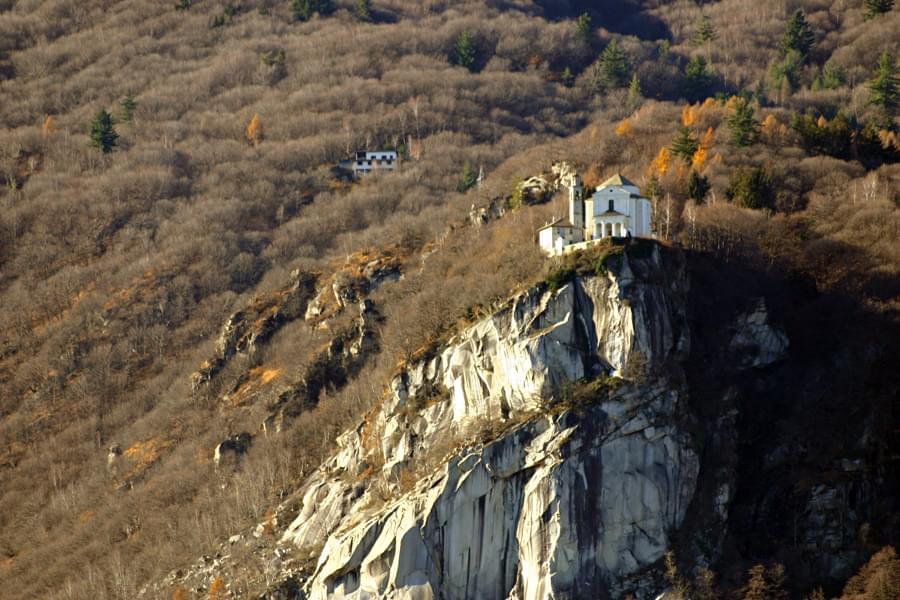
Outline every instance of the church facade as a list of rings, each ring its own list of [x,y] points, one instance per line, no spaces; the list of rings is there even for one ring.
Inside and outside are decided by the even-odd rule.
[[[541,228],[538,233],[539,243],[542,249],[551,255],[560,254],[577,244],[582,246],[589,242],[609,237],[652,237],[651,221],[652,205],[649,199],[641,196],[639,188],[627,178],[617,174],[604,181],[591,195],[586,194],[580,177],[576,174],[567,182],[569,211],[568,219],[559,219]]]

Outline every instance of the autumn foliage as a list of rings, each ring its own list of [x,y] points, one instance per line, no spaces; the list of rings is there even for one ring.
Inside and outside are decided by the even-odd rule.
[[[226,587],[223,579],[219,575],[213,580],[208,593],[208,600],[225,600],[226,596]]]
[[[262,141],[263,135],[262,123],[258,114],[254,114],[254,115],[247,126],[245,134],[248,142],[251,146],[257,146]]]

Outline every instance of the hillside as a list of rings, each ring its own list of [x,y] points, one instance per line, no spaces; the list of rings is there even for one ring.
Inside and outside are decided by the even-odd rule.
[[[537,250],[535,229],[567,210],[558,178],[560,160],[579,170],[590,187],[619,172],[636,182],[652,202],[660,252],[684,262],[686,287],[679,297],[694,345],[678,354],[667,384],[691,398],[679,437],[705,468],[730,472],[729,526],[715,548],[697,548],[692,512],[679,513],[680,532],[665,532],[682,570],[711,567],[727,591],[738,592],[753,564],[784,564],[793,596],[821,586],[834,597],[869,556],[898,540],[897,346],[900,302],[900,154],[894,58],[900,59],[900,8],[868,15],[865,2],[539,2],[291,2],[0,0],[0,382],[0,597],[135,598],[138,593],[206,597],[217,576],[236,598],[264,592],[252,554],[226,573],[207,569],[190,587],[169,577],[263,523],[266,557],[302,508],[299,495],[338,449],[337,439],[379,415],[397,373],[435,357],[457,335],[544,281],[560,283],[572,273]],[[761,296],[790,341],[789,353],[760,372],[736,369],[722,333]],[[334,167],[357,150],[395,148],[402,158],[398,170],[356,179]],[[238,465],[214,462],[216,445],[244,431],[253,439]],[[106,153],[91,142],[99,111],[109,110],[117,139]],[[401,487],[384,491],[386,501],[413,488],[429,473],[400,471]],[[522,193],[522,182],[537,175],[547,182],[538,193]],[[702,498],[715,494],[705,472],[696,478]],[[310,577],[316,559],[289,552]],[[480,441],[502,444],[509,431],[501,427]],[[371,464],[357,476],[372,486],[379,478]],[[732,430],[735,448],[710,442]],[[449,436],[434,452],[453,454]],[[659,567],[662,556],[650,551],[643,558]],[[544,415],[560,427],[571,417]]]

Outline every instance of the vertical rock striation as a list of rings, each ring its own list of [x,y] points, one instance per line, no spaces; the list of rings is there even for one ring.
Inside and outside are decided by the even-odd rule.
[[[659,561],[672,544],[671,534],[682,525],[697,486],[700,462],[690,435],[682,367],[689,345],[686,308],[687,280],[682,259],[653,245],[639,257],[629,250],[609,261],[608,273],[576,277],[556,291],[542,284],[517,296],[500,310],[458,334],[432,356],[407,366],[394,379],[378,413],[339,440],[340,451],[305,483],[300,512],[283,537],[317,565],[305,585],[309,598],[519,598],[619,597],[629,590],[646,596],[634,579]],[[611,391],[579,403],[572,400],[572,381],[615,381]]]

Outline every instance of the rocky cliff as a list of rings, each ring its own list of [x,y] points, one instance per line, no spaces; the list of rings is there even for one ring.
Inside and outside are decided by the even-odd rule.
[[[693,527],[710,530],[723,523],[732,483],[728,470],[715,471],[703,487],[716,490],[715,498],[697,498],[701,464],[683,367],[691,344],[686,312],[688,284],[683,257],[645,244],[640,251],[626,251],[609,256],[588,273],[574,273],[560,286],[539,285],[518,295],[493,315],[464,329],[439,349],[399,370],[375,413],[339,439],[339,451],[303,484],[301,509],[282,537],[315,565],[303,585],[310,598],[520,598],[649,596],[660,591],[656,568],[691,510],[702,515],[690,518]],[[731,349],[743,356],[738,368],[760,367],[777,360],[788,344],[784,335],[769,326],[763,301],[735,321]]]

